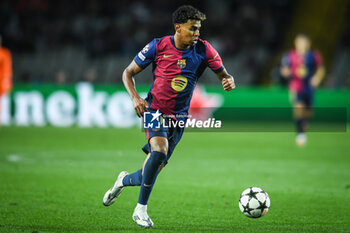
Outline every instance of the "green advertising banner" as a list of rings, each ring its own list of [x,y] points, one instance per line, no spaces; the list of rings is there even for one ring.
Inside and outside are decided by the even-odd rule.
[[[130,98],[122,85],[93,85],[89,83],[83,82],[78,84],[61,86],[53,85],[16,85],[10,95],[1,97],[1,119],[2,125],[31,126],[44,126],[49,125],[57,127],[68,127],[72,126],[85,127],[114,127],[118,128],[139,127],[143,124],[135,113]],[[292,117],[292,111],[287,88],[250,88],[240,87],[230,92],[224,92],[220,86],[199,86],[194,90],[191,106],[190,115],[204,121],[211,117],[224,122],[226,126],[235,122],[247,122],[251,125],[258,124],[262,125],[271,124],[281,121],[290,121]],[[324,119],[344,125],[349,118],[348,109],[350,109],[350,90],[318,90],[315,97],[315,121]],[[150,86],[137,86],[137,90],[143,98],[147,95]],[[214,125],[214,121],[206,123]]]

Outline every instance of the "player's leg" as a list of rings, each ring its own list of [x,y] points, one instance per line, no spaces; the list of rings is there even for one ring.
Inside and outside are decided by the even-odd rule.
[[[124,187],[129,186],[140,186],[142,181],[142,177],[144,169],[145,166],[147,162],[150,157],[151,153],[148,153],[148,154],[143,164],[142,169],[139,170],[131,174],[126,175],[123,179],[122,184]],[[163,163],[160,168],[158,173],[163,169],[165,164]]]
[[[166,137],[157,136],[150,138],[149,143],[151,146],[151,153],[149,157],[145,163],[142,175],[142,179],[140,191],[139,198],[138,202],[133,214],[133,219],[139,226],[144,227],[153,227],[153,222],[149,217],[147,213],[147,204],[157,176],[162,167],[167,157],[168,147],[168,140]]]
[[[115,201],[119,196],[123,190],[124,187],[129,186],[139,186],[141,185],[144,168],[147,162],[151,155],[151,148],[150,143],[147,143],[142,149],[147,155],[147,156],[141,169],[133,173],[129,174],[125,171],[121,172],[118,177],[115,183],[105,194],[103,198],[103,203],[106,207],[114,203]],[[161,131],[146,131],[146,133],[148,141],[154,137],[159,136],[165,137],[167,136],[167,132],[168,131],[165,130]],[[159,171],[165,166],[161,164],[161,169],[160,167]]]
[[[303,93],[300,93],[291,91],[290,94],[290,101],[292,102],[293,108],[293,116],[295,123],[297,135],[296,138],[296,143],[299,147],[305,144],[306,140],[305,130],[304,117],[305,106],[303,98]]]
[[[125,187],[126,186],[140,186],[142,181],[142,178],[144,167],[146,163],[150,157],[151,153],[148,153],[146,158],[141,169],[131,174],[126,175],[123,179],[122,181],[122,185]]]
[[[109,206],[113,204],[120,195],[123,190],[124,187],[122,182],[125,176],[129,174],[128,173],[127,171],[124,171],[120,172],[114,184],[105,194],[103,198],[103,202],[102,202],[104,206]]]
[[[142,169],[142,176],[143,174],[143,173],[145,166],[147,162],[150,157],[151,153],[148,153],[148,155],[143,164]],[[165,165],[165,163],[163,162],[160,167],[158,174],[159,174],[164,167]]]
[[[308,131],[308,127],[310,119],[312,118],[313,112],[313,92],[312,90],[308,92],[306,92],[304,98],[304,102],[305,106],[303,114],[303,122],[304,132]]]
[[[149,152],[143,164],[142,168],[137,171],[133,173],[129,174],[125,171],[123,171],[119,174],[117,179],[114,184],[105,194],[103,200],[103,205],[108,206],[112,205],[120,195],[123,190],[124,187],[131,186],[140,186],[142,181],[143,169],[151,154]],[[163,163],[160,168],[158,173],[161,171],[165,164]]]
[[[166,158],[160,166],[158,173],[158,174],[167,163],[174,150],[181,138],[185,129],[177,127],[175,128],[170,128],[168,132],[167,133],[167,145],[169,146],[164,146],[166,141],[159,143],[158,139],[155,137],[156,141],[150,140],[150,141],[152,149],[152,151],[159,151],[164,153],[164,152],[168,153]],[[134,217],[136,213],[141,212],[138,209],[138,206],[147,217],[143,217],[145,218],[149,218],[147,214],[147,205],[143,205],[139,203],[138,203],[136,208],[135,209],[133,216],[134,221],[138,223],[140,221],[135,221]],[[144,175],[145,177],[147,172],[148,166],[148,162],[151,160],[149,160],[145,163],[144,171]],[[149,225],[146,225],[147,223],[148,222],[143,221],[147,227],[153,226],[153,222],[149,219]],[[140,191],[140,198],[142,194]],[[156,179],[157,173],[155,177],[154,179]],[[150,150],[151,148],[146,148]],[[150,158],[151,159],[152,158],[152,154]],[[160,145],[161,147],[158,146]],[[143,187],[142,185],[141,188]]]
[[[296,126],[296,130],[298,134],[300,133],[304,133],[304,127],[303,123],[304,113],[305,106],[304,104],[300,102],[295,102],[293,106],[293,113]]]
[[[303,121],[304,127],[304,132],[306,133],[308,131],[310,119],[312,118],[313,112],[313,108],[310,106],[305,106],[304,112],[303,114],[304,118],[303,116],[304,122]]]
[[[146,162],[144,166],[142,179],[141,188],[139,199],[139,203],[145,205],[147,204],[149,196],[151,191],[157,175],[163,162],[166,160],[166,155],[168,151],[168,139],[164,137],[156,136],[157,137],[152,137],[149,142],[151,146],[151,154],[149,158]]]
[[[298,146],[302,146],[306,143],[305,124],[305,117],[304,119],[305,113],[305,105],[301,102],[296,102],[293,107],[294,117],[296,125],[297,136],[296,137],[296,143]]]

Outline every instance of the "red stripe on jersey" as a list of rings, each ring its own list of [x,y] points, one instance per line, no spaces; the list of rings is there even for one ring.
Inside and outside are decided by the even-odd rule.
[[[181,69],[177,66],[178,60],[182,59],[182,52],[174,47],[171,41],[171,36],[166,37],[157,44],[156,55],[155,61],[157,66],[154,72],[155,79],[153,85],[152,92],[151,90],[152,98],[151,109],[160,109],[164,114],[169,115],[173,114],[175,107],[176,103],[177,91],[173,89],[171,83],[173,78],[181,75]]]
[[[289,58],[291,62],[291,69],[292,77],[290,81],[289,86],[290,90],[294,91],[295,92],[301,91],[303,88],[303,81],[301,77],[300,78],[300,74],[299,70],[304,63],[304,61],[303,57],[298,54],[295,50],[294,50],[290,52],[289,57]]]
[[[149,129],[145,129],[146,133],[147,141],[149,141]]]

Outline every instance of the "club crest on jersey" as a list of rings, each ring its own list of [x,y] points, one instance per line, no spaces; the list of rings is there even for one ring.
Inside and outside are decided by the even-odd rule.
[[[176,91],[181,91],[185,89],[187,85],[188,81],[187,78],[182,76],[177,76],[179,77],[174,77],[171,82],[171,84],[172,88]]]
[[[177,62],[177,64],[178,68],[182,69],[186,67],[186,59],[179,59]]]

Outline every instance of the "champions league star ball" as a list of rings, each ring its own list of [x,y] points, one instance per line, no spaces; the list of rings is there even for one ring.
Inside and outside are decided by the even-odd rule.
[[[258,218],[264,216],[268,211],[270,207],[270,199],[268,195],[263,189],[256,187],[250,187],[243,191],[240,197],[239,203],[239,207],[242,213],[247,216],[253,218]]]

